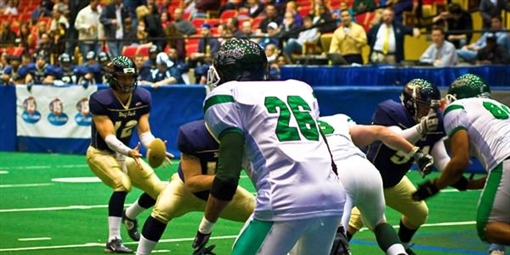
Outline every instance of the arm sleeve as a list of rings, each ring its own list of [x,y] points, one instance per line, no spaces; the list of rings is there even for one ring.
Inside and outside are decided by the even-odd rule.
[[[446,150],[443,138],[435,143],[430,153],[434,159],[435,165],[437,169],[442,172],[450,160],[450,158]]]
[[[242,134],[242,127],[241,118],[236,106],[235,100],[228,88],[220,86],[214,89],[207,97],[204,103],[204,112],[206,124],[213,135],[217,140],[221,140],[223,133],[227,131],[232,132],[238,132]]]
[[[464,107],[460,104],[452,103],[445,109],[444,118],[444,125],[446,134],[451,138],[457,131],[462,129],[467,130],[469,126],[468,121]]]
[[[420,62],[427,63],[433,63],[434,61],[432,57],[432,51],[434,46],[432,45],[431,44],[421,56],[420,58]]]
[[[211,195],[221,200],[231,201],[236,191],[239,180],[240,173],[242,169],[242,163],[244,151],[244,138],[241,134],[234,132],[227,132],[220,140],[219,156],[216,175],[211,190]]]

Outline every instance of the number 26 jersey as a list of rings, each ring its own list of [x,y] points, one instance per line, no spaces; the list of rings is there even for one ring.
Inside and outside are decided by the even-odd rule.
[[[228,82],[214,89],[207,97],[204,104],[205,118],[207,127],[218,140],[224,132],[238,132],[244,136],[244,166],[257,191],[257,203],[254,214],[255,219],[271,221],[291,220],[342,214],[344,199],[344,190],[336,175],[332,171],[330,153],[319,131],[317,120],[319,114],[318,103],[309,84],[294,80],[287,81],[239,82]]]

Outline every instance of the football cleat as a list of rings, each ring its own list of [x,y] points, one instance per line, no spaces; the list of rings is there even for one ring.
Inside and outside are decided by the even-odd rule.
[[[104,249],[105,253],[125,253],[123,254],[133,253],[133,250],[130,249],[125,246],[124,245],[120,239],[115,238],[106,244],[105,251]]]
[[[127,217],[124,209],[122,216],[122,221],[131,239],[135,241],[139,241],[140,239],[140,235],[138,231],[138,224],[137,219],[131,219]]]

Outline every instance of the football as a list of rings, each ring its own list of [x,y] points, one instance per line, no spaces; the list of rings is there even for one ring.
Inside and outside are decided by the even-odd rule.
[[[166,156],[166,146],[164,142],[161,139],[157,138],[151,143],[147,149],[147,153],[146,158],[148,162],[148,163],[152,168],[156,168],[160,166],[165,160]]]

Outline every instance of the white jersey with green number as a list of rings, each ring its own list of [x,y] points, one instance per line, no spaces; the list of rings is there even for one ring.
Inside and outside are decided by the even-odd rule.
[[[449,137],[459,130],[467,130],[470,140],[470,153],[479,160],[486,171],[490,171],[510,156],[510,108],[500,102],[486,98],[468,98],[454,101],[446,108],[444,114],[444,120],[445,130]]]
[[[357,147],[354,144],[350,135],[350,128],[357,124],[349,116],[342,114],[336,114],[336,115],[321,117],[319,119],[319,125],[323,133],[327,138],[330,150],[331,150],[335,162],[346,159],[352,156],[358,156],[366,158],[365,154]]]
[[[245,138],[244,156],[249,165],[245,167],[257,191],[257,202],[254,214],[255,219],[271,221],[291,220],[342,214],[345,196],[343,187],[332,170],[331,156],[321,135],[316,121],[319,115],[318,103],[313,94],[313,90],[308,84],[294,80],[286,81],[242,82],[228,82],[214,89],[206,98],[204,106],[206,124],[213,135],[218,139],[226,132],[240,132]]]

